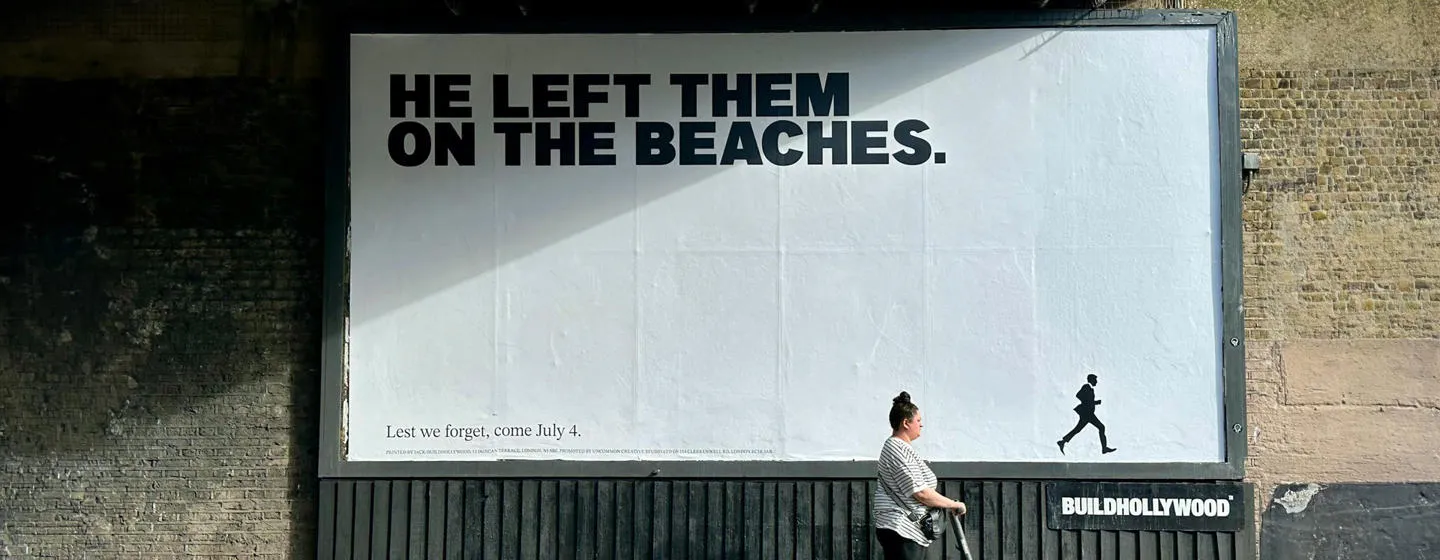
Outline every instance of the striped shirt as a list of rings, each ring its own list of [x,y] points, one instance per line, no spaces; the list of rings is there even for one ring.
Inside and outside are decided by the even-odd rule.
[[[877,529],[889,529],[926,547],[932,543],[921,532],[916,522],[907,517],[907,513],[922,514],[927,507],[915,500],[913,494],[925,488],[937,488],[937,480],[935,474],[906,441],[892,436],[885,441],[878,460],[877,485],[873,496],[875,525]],[[899,495],[904,503],[897,505],[891,494]]]

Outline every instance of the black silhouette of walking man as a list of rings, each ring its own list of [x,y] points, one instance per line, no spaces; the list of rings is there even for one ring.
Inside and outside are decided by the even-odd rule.
[[[1081,402],[1073,409],[1079,417],[1078,421],[1074,428],[1061,439],[1057,443],[1063,455],[1065,446],[1072,438],[1085,428],[1087,424],[1094,425],[1098,430],[1103,455],[1117,450],[1107,446],[1105,426],[1095,415],[1095,408],[1102,402],[1095,399],[1094,387],[1099,383],[1096,375],[1090,373],[1087,377],[1087,384],[1083,385],[1075,396]]]

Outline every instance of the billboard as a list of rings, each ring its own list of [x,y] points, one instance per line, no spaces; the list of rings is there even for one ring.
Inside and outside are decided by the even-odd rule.
[[[1038,27],[848,32],[635,34],[351,34],[348,47],[348,324],[342,420],[345,462],[629,461],[810,463],[872,461],[890,430],[886,418],[893,396],[907,390],[924,413],[923,456],[939,463],[1222,463],[1226,461],[1225,315],[1222,311],[1222,135],[1215,26],[1134,26],[1055,29]]]

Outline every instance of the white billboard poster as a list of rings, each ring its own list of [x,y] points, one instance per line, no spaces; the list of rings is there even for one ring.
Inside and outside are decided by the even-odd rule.
[[[351,38],[349,340],[344,419],[348,461],[484,461],[511,459],[598,461],[872,461],[888,434],[890,399],[907,390],[925,416],[921,452],[931,462],[1223,462],[1216,37],[1213,27],[1127,27],[822,33],[571,35],[356,35]]]

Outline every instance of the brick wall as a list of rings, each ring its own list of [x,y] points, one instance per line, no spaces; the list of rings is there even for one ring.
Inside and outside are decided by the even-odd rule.
[[[5,171],[8,201],[0,207],[0,362],[0,517],[0,558],[188,558],[216,554],[247,557],[307,557],[313,555],[321,248],[319,137],[314,94],[309,88],[223,80],[56,82],[0,79],[0,121],[7,124],[0,165]]]
[[[1250,437],[1249,478],[1260,486],[1256,495],[1269,498],[1277,484],[1440,481],[1440,449],[1433,441],[1440,429],[1440,63],[1434,68],[1285,70],[1248,68],[1242,80],[1244,147],[1263,155],[1265,169],[1246,196],[1246,272]]]
[[[9,3],[0,14],[0,75],[59,78],[174,78],[256,76],[318,76],[321,61],[316,40],[320,0],[166,0],[142,2],[72,1]]]
[[[1440,185],[1440,42],[1429,40],[1440,21],[1440,5],[1428,0],[1395,0],[1391,2],[1210,0],[1186,5],[1237,10],[1240,21],[1243,144],[1263,157],[1263,168],[1244,197],[1249,435],[1248,478],[1257,484],[1258,510],[1277,510],[1276,520],[1292,514],[1269,500],[1285,496],[1286,484],[1394,483],[1440,481],[1440,454],[1431,435],[1440,432]],[[1348,535],[1330,531],[1321,549],[1349,548],[1362,555],[1382,532],[1383,518],[1368,533],[1363,519],[1356,518]],[[1275,550],[1309,550],[1295,542],[1275,542]]]
[[[1289,70],[1247,69],[1242,78],[1242,135],[1245,148],[1263,156],[1265,172],[1253,182],[1245,204],[1247,256],[1247,317],[1250,337],[1257,340],[1278,339],[1433,338],[1440,334],[1440,136],[1440,70]]]

